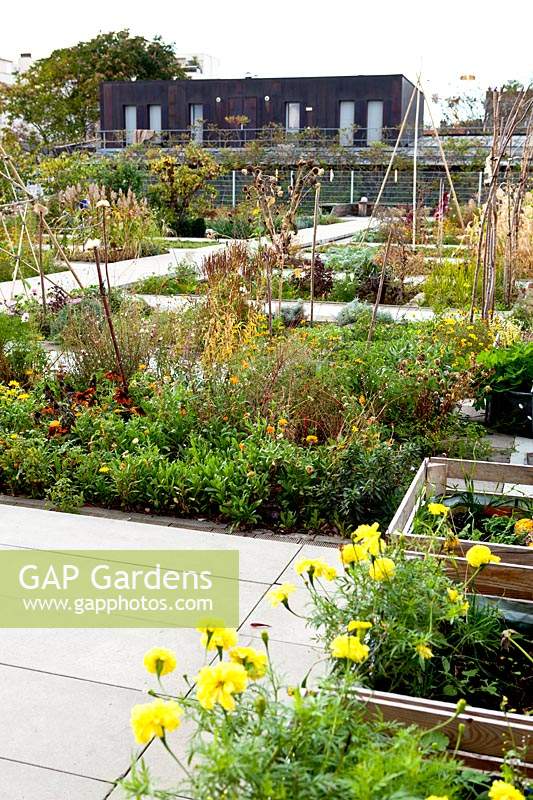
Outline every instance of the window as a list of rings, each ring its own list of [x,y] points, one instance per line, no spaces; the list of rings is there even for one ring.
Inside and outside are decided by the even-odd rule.
[[[132,144],[134,139],[134,133],[137,128],[137,106],[131,105],[126,105],[124,108],[124,126],[126,133],[126,144]]]
[[[340,144],[344,146],[353,146],[354,137],[355,101],[340,101],[340,108],[339,139]]]
[[[203,123],[204,113],[203,104],[194,103],[190,105],[190,123],[192,134],[192,138],[196,143],[201,144],[203,141]]]
[[[160,133],[162,129],[162,110],[160,105],[149,105],[148,109],[149,123],[149,129],[157,133]]]
[[[286,128],[287,132],[294,132],[300,130],[300,102],[286,102]]]
[[[383,101],[380,100],[376,101],[368,101],[367,108],[367,144],[371,144],[373,142],[378,142],[382,141],[383,123]]]

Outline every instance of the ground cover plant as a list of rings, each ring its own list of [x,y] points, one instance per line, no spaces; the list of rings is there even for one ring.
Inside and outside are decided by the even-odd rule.
[[[333,325],[285,329],[277,322],[270,337],[264,316],[242,295],[243,273],[231,271],[228,253],[209,262],[208,301],[174,314],[155,312],[125,295],[109,295],[127,386],[118,377],[114,346],[98,296],[75,299],[58,298],[46,321],[67,355],[56,367],[14,362],[0,409],[0,486],[4,492],[48,498],[55,507],[76,509],[71,499],[105,506],[180,515],[200,515],[242,526],[264,524],[284,531],[299,527],[341,533],[371,516],[384,522],[391,517],[422,456],[431,454],[484,455],[480,429],[460,417],[457,404],[471,391],[471,360],[480,340],[491,341],[495,334],[488,324],[476,323],[476,340],[465,339],[445,322],[394,325],[389,320],[378,321],[372,343],[367,345],[368,316],[342,328]],[[22,328],[28,353],[40,351],[34,326],[42,323],[38,305]],[[14,352],[8,336],[4,352]]]

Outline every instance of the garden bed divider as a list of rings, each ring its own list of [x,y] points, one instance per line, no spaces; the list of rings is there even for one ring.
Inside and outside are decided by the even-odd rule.
[[[487,771],[498,771],[503,761],[504,752],[511,748],[523,749],[524,758],[520,768],[528,775],[533,776],[533,718],[525,715],[495,711],[469,706],[459,716],[452,720],[456,708],[456,704],[422,698],[358,688],[357,695],[366,705],[371,714],[387,721],[395,721],[405,724],[414,724],[427,729],[442,725],[441,731],[449,737],[451,751],[456,746],[459,723],[464,724],[464,731],[461,738],[457,755],[469,766]]]

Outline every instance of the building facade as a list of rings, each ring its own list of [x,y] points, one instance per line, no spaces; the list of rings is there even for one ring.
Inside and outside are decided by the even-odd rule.
[[[404,75],[338,77],[210,79],[159,81],[105,82],[101,84],[101,130],[109,133],[126,131],[126,143],[139,140],[137,132],[188,132],[200,144],[216,131],[235,129],[245,131],[247,141],[263,130],[276,127],[290,133],[314,129],[345,146],[360,146],[395,139],[415,87]],[[404,137],[408,142],[414,133],[416,105],[413,101]],[[423,99],[420,95],[419,127],[423,126]]]

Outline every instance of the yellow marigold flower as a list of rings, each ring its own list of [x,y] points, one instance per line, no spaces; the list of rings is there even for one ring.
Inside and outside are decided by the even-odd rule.
[[[138,365],[138,369],[142,371],[147,369],[147,365],[142,363]]]
[[[466,559],[469,565],[474,568],[479,568],[490,563],[498,563],[502,560],[500,557],[493,555],[489,547],[485,545],[474,545],[466,552]]]
[[[305,441],[309,444],[316,444],[318,441],[318,437],[315,435],[307,435]]]
[[[248,681],[248,675],[242,664],[221,662],[213,666],[204,666],[200,671],[197,677],[197,697],[200,704],[205,710],[212,710],[217,703],[227,711],[233,711],[235,707],[234,695],[245,691]]]
[[[135,705],[131,713],[131,726],[138,744],[146,744],[154,737],[163,737],[166,733],[174,731],[181,723],[181,717],[183,710],[176,701],[164,701],[159,698],[150,703]]]
[[[341,549],[341,559],[344,565],[355,563],[362,562],[368,560],[368,552],[367,548],[360,544],[346,544]]]
[[[155,674],[159,677],[173,672],[177,663],[175,654],[169,649],[158,647],[154,647],[145,654],[143,661],[145,667],[150,674]]]
[[[100,473],[107,473],[111,470],[110,469],[108,466],[104,465],[105,466],[101,466],[98,471]]]
[[[498,780],[494,781],[488,793],[489,800],[525,800],[525,795],[513,786],[505,781]]]
[[[26,393],[22,393],[18,395],[18,399],[21,400],[25,400],[30,398],[30,394]]]
[[[447,588],[447,591],[448,597],[451,602],[455,602],[459,599],[461,595],[460,595],[459,591],[453,588]]]
[[[61,422],[58,420],[52,420],[49,424],[49,428],[57,428],[61,426]]]
[[[245,447],[245,445],[242,441],[238,446],[241,451],[244,451]]]
[[[231,628],[197,628],[198,632],[202,633],[201,643],[204,648],[208,650],[215,650],[219,648],[225,650],[232,648],[237,644],[238,637],[236,629]]]
[[[235,375],[231,375],[229,379],[230,383],[234,385],[235,385],[239,383],[239,379],[238,376]]]
[[[426,800],[448,800],[448,796],[440,796],[432,795],[428,797],[427,796]]]
[[[364,406],[366,403],[366,399],[364,395],[360,395],[359,397],[359,401],[360,405]]]
[[[361,663],[367,660],[369,653],[369,647],[360,641],[358,637],[344,635],[336,637],[331,643],[329,647],[334,658],[339,658],[351,660],[357,663]]]
[[[17,439],[18,437],[18,435],[14,433],[10,434],[9,438],[13,439]]]
[[[363,524],[358,526],[353,533],[352,538],[356,541],[360,541],[369,538],[378,537],[381,535],[379,531],[379,523],[376,522],[371,525]]]
[[[229,656],[231,661],[241,665],[245,668],[249,678],[253,680],[257,680],[261,678],[266,674],[268,661],[266,653],[258,651],[253,648],[241,646],[236,647],[229,651]]]
[[[309,574],[312,577],[323,578],[329,581],[333,580],[337,575],[337,570],[326,562],[320,559],[302,559],[295,565],[295,570],[298,575],[305,573]]]
[[[371,578],[377,581],[382,581],[391,580],[394,576],[396,568],[393,560],[389,558],[377,558],[369,567],[369,574]]]
[[[275,588],[268,592],[267,597],[269,600],[272,607],[276,607],[282,604],[286,605],[288,601],[288,597],[297,589],[292,583],[282,583],[279,587]]]
[[[430,647],[423,643],[419,643],[421,644],[416,645],[415,649],[418,654],[421,658],[425,660],[433,658],[433,652]]]
[[[15,380],[11,380],[10,382],[9,380],[8,386],[15,387],[19,387],[20,385],[20,383],[19,382]]]
[[[288,425],[288,420],[284,418],[280,418],[278,421],[278,425],[282,427],[284,427]]]
[[[515,534],[522,534],[533,533],[533,519],[520,519],[515,523],[514,530]]]
[[[350,632],[355,631],[359,632],[368,630],[373,627],[372,623],[368,621],[353,620],[348,623],[347,629],[349,633]]]
[[[436,516],[442,515],[444,516],[449,513],[449,507],[441,503],[430,503],[426,506],[428,510],[431,515]]]
[[[271,425],[268,425],[266,428],[266,432],[269,434],[271,434],[275,433],[275,427]]]
[[[241,362],[241,366],[245,369],[248,369],[250,365],[248,361],[244,360]]]

